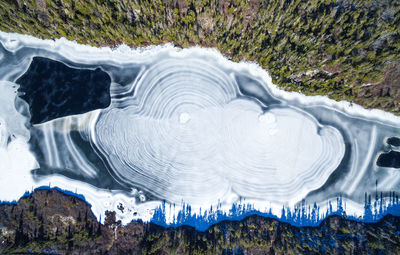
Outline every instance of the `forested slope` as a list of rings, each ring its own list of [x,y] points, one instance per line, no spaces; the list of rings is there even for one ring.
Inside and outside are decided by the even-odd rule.
[[[103,224],[99,224],[90,210],[90,206],[80,199],[73,196],[68,196],[55,189],[51,190],[36,190],[30,195],[19,200],[17,204],[0,204],[0,253],[38,253],[43,252],[61,254],[79,254],[83,253],[96,254],[400,254],[400,218],[388,215],[377,223],[366,223],[353,221],[337,216],[328,217],[317,227],[295,227],[287,223],[282,223],[277,220],[254,215],[239,221],[224,221],[212,226],[206,231],[202,232],[186,226],[175,228],[165,228],[151,223],[135,222],[123,226],[116,220],[115,212],[106,212],[106,217]]]
[[[154,1],[146,0],[75,0],[34,0],[6,0],[0,2],[0,30],[28,34],[43,38],[54,38],[65,37],[85,44],[114,46],[124,43],[134,47],[171,42],[182,47],[193,45],[199,45],[218,48],[222,53],[236,61],[244,60],[255,61],[269,71],[275,83],[286,90],[299,91],[307,95],[327,95],[332,99],[353,101],[369,108],[377,108],[400,114],[400,2],[388,0],[267,0],[261,1],[231,0],[227,1],[205,0]]]

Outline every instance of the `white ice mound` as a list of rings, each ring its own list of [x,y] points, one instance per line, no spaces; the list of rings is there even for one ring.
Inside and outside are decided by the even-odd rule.
[[[139,187],[162,199],[178,203],[184,201],[195,205],[223,201],[233,193],[239,197],[253,198],[284,203],[299,201],[309,192],[322,186],[339,164],[345,152],[343,137],[338,130],[330,126],[323,126],[312,116],[295,108],[285,107],[263,108],[258,101],[240,94],[234,76],[220,70],[214,65],[192,59],[170,59],[166,61],[161,61],[146,71],[133,85],[135,90],[134,94],[113,102],[111,106],[99,115],[91,135],[95,144],[106,158],[117,178],[133,187]]]

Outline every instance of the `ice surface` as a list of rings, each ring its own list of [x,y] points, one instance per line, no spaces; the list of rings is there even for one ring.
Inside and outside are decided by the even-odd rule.
[[[333,127],[321,125],[311,116],[287,107],[280,107],[263,111],[260,104],[239,94],[237,85],[231,76],[206,63],[188,57],[184,59],[169,58],[150,68],[134,86],[136,93],[114,103],[106,111],[102,111],[96,121],[91,137],[95,137],[95,144],[106,158],[118,179],[130,186],[141,188],[164,200],[175,203],[182,201],[192,204],[217,203],[218,199],[222,201],[233,192],[240,197],[249,197],[282,203],[298,201],[310,191],[320,187],[339,164],[344,154],[344,143],[340,132]]]
[[[176,204],[183,202],[189,203],[195,208],[207,208],[219,202],[228,207],[243,199],[256,205],[260,211],[270,207],[274,213],[279,214],[283,205],[291,207],[305,199],[324,207],[328,200],[340,194],[348,201],[347,211],[356,215],[363,214],[364,193],[374,191],[377,179],[379,191],[400,191],[400,169],[377,166],[376,161],[380,154],[387,150],[386,139],[400,134],[400,119],[391,114],[376,110],[369,110],[344,102],[336,102],[323,97],[307,97],[298,93],[283,92],[273,85],[268,74],[254,63],[232,63],[215,50],[195,47],[181,50],[168,45],[134,50],[123,45],[115,50],[79,45],[64,39],[53,41],[36,39],[28,36],[0,33],[0,98],[0,157],[7,163],[1,165],[0,200],[18,199],[27,189],[48,184],[83,194],[92,206],[96,215],[101,215],[106,210],[116,210],[120,219],[125,223],[135,218],[149,219],[152,211],[163,201]],[[111,76],[111,103],[108,108],[60,118],[37,125],[28,125],[30,116],[26,104],[16,97],[15,81],[28,69],[31,59],[36,56],[57,60],[75,68],[100,68]],[[117,210],[118,203],[124,204],[124,212]]]

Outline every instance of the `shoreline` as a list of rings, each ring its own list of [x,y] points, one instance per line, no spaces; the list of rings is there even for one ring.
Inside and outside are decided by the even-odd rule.
[[[12,2],[4,2],[0,6],[4,8],[4,16],[7,21],[2,23],[1,30],[9,32],[17,32],[49,39],[65,37],[85,44],[114,47],[122,43],[136,47],[151,45],[158,45],[168,42],[185,48],[195,45],[216,48],[233,61],[255,61],[272,75],[275,84],[286,91],[300,91],[307,95],[326,95],[337,101],[346,100],[358,103],[368,108],[384,109],[399,115],[398,85],[393,80],[400,78],[400,60],[396,46],[399,42],[396,36],[398,17],[393,15],[399,7],[392,4],[364,2],[347,3],[334,1],[326,3],[315,1],[309,4],[296,2],[263,4],[257,1],[241,2],[224,1],[218,2],[196,2],[180,1],[174,4],[164,1],[155,3],[150,1],[123,3],[106,2],[102,4],[79,1],[72,5],[68,2],[62,2],[58,5],[39,1],[35,3],[25,3],[18,0]]]
[[[382,251],[393,252],[399,249],[400,239],[400,216],[387,215],[377,222],[369,223],[359,222],[337,215],[332,215],[326,218],[317,226],[296,227],[272,218],[268,218],[256,215],[247,216],[240,220],[226,220],[212,225],[205,231],[199,231],[190,226],[168,227],[160,226],[152,222],[146,223],[138,221],[123,225],[115,217],[115,212],[108,212],[104,224],[99,224],[88,210],[89,205],[79,198],[73,197],[53,188],[49,190],[35,190],[31,195],[20,199],[17,204],[0,204],[0,252],[15,253],[35,252],[44,253],[60,253],[81,252],[89,250],[96,254],[106,253],[111,254],[132,253],[136,254],[177,250],[184,254],[196,251],[202,254],[212,251],[220,253],[224,251],[271,252],[271,248],[280,254],[286,251],[335,253],[342,251],[361,251],[365,252]],[[57,201],[62,202],[61,206],[51,203]],[[42,219],[38,225],[36,218]],[[12,221],[15,217],[19,221]],[[42,230],[37,231],[42,226]],[[171,244],[169,240],[174,240]]]

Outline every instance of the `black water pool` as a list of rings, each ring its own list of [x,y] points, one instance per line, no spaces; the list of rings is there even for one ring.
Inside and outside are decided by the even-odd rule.
[[[389,152],[380,154],[377,161],[377,165],[381,167],[387,167],[400,168],[400,152],[396,151],[391,151]]]
[[[41,123],[65,116],[84,113],[92,110],[105,108],[109,106],[111,100],[110,95],[110,88],[111,80],[110,76],[99,68],[93,70],[73,68],[68,66],[61,62],[42,57],[34,57],[27,71],[21,77],[17,79],[16,83],[20,85],[19,92],[24,92],[19,96],[26,101],[29,105],[31,117],[31,124],[37,124]]]
[[[396,137],[391,137],[387,139],[387,143],[390,145],[398,147],[399,145],[400,147],[400,138]]]

